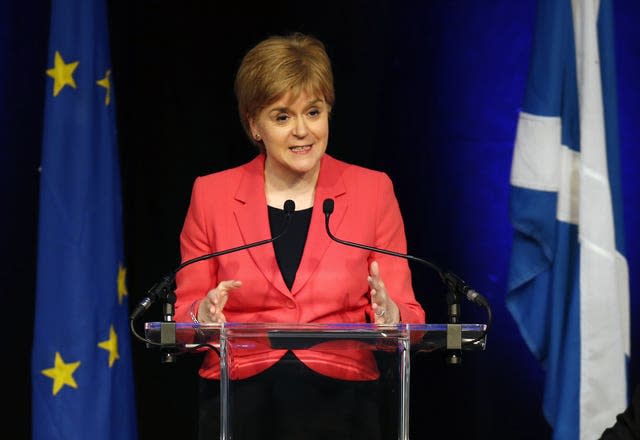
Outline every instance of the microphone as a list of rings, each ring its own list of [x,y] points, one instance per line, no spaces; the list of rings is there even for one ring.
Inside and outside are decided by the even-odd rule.
[[[468,300],[485,308],[490,311],[489,304],[486,298],[466,284],[461,278],[449,271],[444,271],[436,265],[428,261],[408,254],[404,254],[388,250],[365,245],[340,239],[334,236],[330,230],[329,219],[334,210],[334,199],[326,198],[323,203],[323,210],[325,217],[325,224],[327,233],[332,240],[344,245],[380,253],[397,257],[420,263],[427,266],[438,273],[444,284],[448,287],[447,302],[449,306],[449,314],[451,323],[458,323],[458,318],[459,314],[457,297],[461,296],[465,296]]]
[[[130,316],[130,321],[134,320],[145,311],[160,298],[168,296],[177,274],[180,270],[187,266],[197,262],[251,248],[274,242],[280,238],[286,233],[291,222],[292,215],[295,210],[295,203],[289,199],[284,202],[285,220],[282,230],[275,236],[271,238],[220,251],[207,254],[185,261],[170,273],[166,275],[147,292],[147,296],[141,300],[133,311]]]

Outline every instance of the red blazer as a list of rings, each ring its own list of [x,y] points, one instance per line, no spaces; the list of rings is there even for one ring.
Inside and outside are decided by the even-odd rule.
[[[354,323],[373,322],[367,279],[369,265],[375,258],[379,263],[381,275],[389,293],[399,308],[402,322],[424,323],[425,315],[413,292],[410,271],[406,260],[345,246],[332,241],[326,234],[322,209],[324,198],[334,198],[335,208],[330,220],[331,230],[339,238],[372,246],[406,253],[406,241],[403,222],[391,181],[386,174],[341,162],[325,154],[322,159],[307,240],[292,289],[288,289],[283,279],[271,244],[257,247],[190,265],[177,273],[175,320],[190,322],[189,308],[222,280],[242,280],[243,286],[230,292],[224,311],[227,322],[302,323]],[[186,261],[197,256],[262,240],[271,237],[264,186],[264,155],[259,155],[252,161],[239,167],[197,178],[194,184],[190,204],[180,238],[182,260]],[[330,345],[307,350],[295,350],[296,356],[310,368],[321,374],[348,380],[365,380],[377,378],[378,372],[370,352],[363,350],[330,350]],[[265,348],[236,354],[231,370],[231,378],[245,378],[265,370],[286,353]],[[214,352],[206,356],[200,371],[201,377],[219,378],[219,361]]]

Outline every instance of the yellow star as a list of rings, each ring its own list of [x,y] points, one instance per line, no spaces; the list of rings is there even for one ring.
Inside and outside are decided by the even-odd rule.
[[[119,359],[117,335],[113,327],[114,326],[110,326],[109,339],[99,343],[97,346],[109,352],[109,368],[114,364],[115,360]]]
[[[54,368],[45,369],[41,371],[42,374],[53,379],[53,395],[56,395],[65,384],[73,388],[77,388],[78,387],[73,377],[75,370],[80,366],[81,362],[65,363],[62,358],[59,352],[55,352]]]
[[[112,70],[108,69],[105,74],[104,78],[97,81],[95,82],[100,86],[106,88],[105,102],[105,106],[109,106],[110,102],[111,87],[110,80],[111,71]]]
[[[54,85],[53,96],[57,96],[66,84],[76,89],[76,84],[73,77],[73,74],[79,63],[78,61],[66,64],[58,51],[56,51],[54,58],[54,67],[46,71],[47,75],[54,79]]]
[[[118,301],[121,305],[124,297],[128,295],[126,284],[126,268],[120,264],[119,266],[117,282],[118,290]]]

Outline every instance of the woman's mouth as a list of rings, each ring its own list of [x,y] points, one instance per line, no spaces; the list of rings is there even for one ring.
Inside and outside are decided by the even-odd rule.
[[[304,145],[302,146],[297,146],[289,147],[289,150],[293,152],[294,153],[301,154],[299,153],[304,153],[308,152],[311,148],[313,146],[309,145]]]

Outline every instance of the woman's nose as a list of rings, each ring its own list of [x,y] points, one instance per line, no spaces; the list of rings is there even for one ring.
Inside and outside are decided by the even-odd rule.
[[[296,137],[301,138],[305,137],[308,133],[307,122],[306,122],[304,117],[297,117],[295,120],[294,128],[293,129],[293,133]]]

